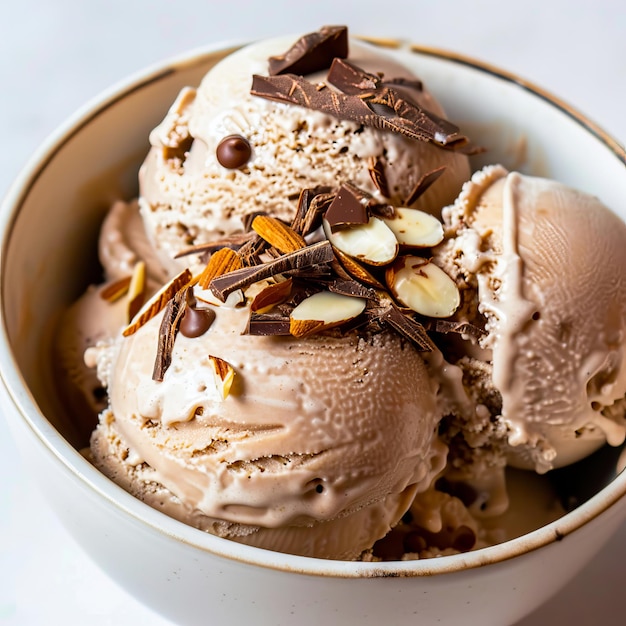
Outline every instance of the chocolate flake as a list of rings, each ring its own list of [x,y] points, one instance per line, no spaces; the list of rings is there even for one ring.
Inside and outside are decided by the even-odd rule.
[[[336,194],[330,194],[331,188],[320,186],[312,189],[308,188],[302,190],[298,198],[297,210],[291,224],[292,231],[304,236],[317,229],[321,225],[322,215],[325,210]]]
[[[335,57],[348,57],[348,32],[346,26],[325,26],[316,32],[305,35],[300,39],[285,53],[269,59],[269,74],[273,76],[289,72],[302,75],[308,74],[328,68]]]
[[[390,193],[383,162],[379,157],[374,156],[369,158],[368,165],[368,170],[373,183],[384,198],[390,198]]]
[[[416,183],[404,202],[405,206],[410,207],[443,173],[447,166],[443,165],[422,175]]]
[[[217,298],[224,302],[229,294],[236,290],[272,276],[292,270],[306,269],[319,264],[330,262],[334,257],[331,244],[327,241],[322,241],[281,256],[262,265],[247,267],[214,278],[210,284],[210,289]]]
[[[215,241],[197,244],[184,248],[177,253],[173,258],[179,258],[193,254],[211,253],[223,248],[229,248],[234,250],[238,250],[245,244],[255,237],[255,232],[246,232],[232,235]]]
[[[433,319],[424,322],[425,327],[435,332],[442,333],[453,333],[466,335],[478,339],[488,334],[486,331],[466,321],[459,322],[447,320]]]
[[[167,302],[161,323],[159,332],[157,354],[155,361],[152,378],[153,380],[161,382],[165,374],[171,363],[172,355],[175,339],[179,329],[181,319],[187,305],[187,295],[189,287],[187,285],[181,289]]]
[[[376,299],[376,294],[375,290],[366,286],[357,280],[349,279],[339,279],[327,283],[328,290],[335,293],[352,297],[357,297],[369,299]]]
[[[326,211],[325,218],[330,226],[332,232],[351,226],[358,225],[367,224],[369,220],[369,215],[368,206],[371,200],[371,196],[350,183],[344,183],[340,188],[337,194]]]

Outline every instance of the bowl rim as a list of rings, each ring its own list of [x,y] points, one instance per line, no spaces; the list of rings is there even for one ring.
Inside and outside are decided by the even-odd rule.
[[[427,577],[504,562],[562,539],[603,514],[626,495],[626,471],[582,505],[551,523],[515,539],[471,552],[439,558],[409,561],[373,562],[335,561],[280,553],[241,544],[206,533],[167,516],[139,500],[108,479],[87,461],[46,419],[26,385],[13,354],[4,315],[4,299],[0,301],[0,378],[15,409],[26,426],[48,454],[54,456],[68,472],[112,506],[151,530],[210,554],[250,565],[307,575],[340,578]],[[196,48],[154,64],[120,81],[92,99],[72,115],[35,151],[9,189],[0,206],[0,286],[4,273],[6,249],[22,205],[41,174],[64,145],[83,128],[124,97],[172,74],[204,64],[213,54],[230,52],[250,42],[226,41]],[[460,53],[388,39],[384,40],[362,37],[366,42],[393,50],[435,58],[466,67],[515,85],[541,99],[571,118],[605,145],[622,163],[626,164],[626,150],[619,142],[578,110],[539,86],[510,72]]]

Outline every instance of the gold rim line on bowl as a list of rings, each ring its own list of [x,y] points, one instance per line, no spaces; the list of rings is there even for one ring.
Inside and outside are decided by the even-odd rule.
[[[626,495],[626,478],[621,485],[613,481],[574,511],[549,524],[515,539],[475,551],[437,559],[367,563],[363,562],[335,561],[290,555],[238,544],[236,557],[229,553],[233,542],[206,533],[158,512],[128,493],[105,477],[75,450],[41,413],[17,366],[10,343],[2,304],[0,310],[2,331],[0,341],[0,348],[11,366],[9,371],[0,370],[0,377],[12,401],[39,442],[83,483],[117,508],[153,530],[206,552],[232,560],[261,567],[308,575],[342,578],[409,577],[426,577],[503,562],[561,540],[607,510]],[[6,249],[19,211],[9,213],[10,207],[21,207],[41,174],[67,142],[105,111],[129,95],[182,70],[205,64],[211,55],[225,56],[247,43],[237,42],[216,45],[190,51],[169,61],[166,66],[154,65],[114,85],[81,108],[35,152],[7,193],[0,207],[0,220],[3,225],[4,236],[0,246],[0,277],[4,270]],[[618,141],[576,109],[547,91],[520,77],[490,64],[450,51],[407,43],[398,40],[357,37],[376,46],[445,60],[471,68],[517,86],[543,100],[575,121],[608,148],[620,162],[626,164],[626,151]],[[57,446],[65,446],[74,453],[68,460]],[[52,433],[52,444],[43,434],[48,428]],[[28,416],[33,413],[42,422],[39,426]],[[114,496],[107,493],[112,487]]]

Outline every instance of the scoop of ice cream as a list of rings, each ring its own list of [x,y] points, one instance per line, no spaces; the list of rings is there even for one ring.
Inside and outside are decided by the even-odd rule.
[[[475,401],[484,401],[478,412],[500,415],[495,423],[491,418],[491,441],[504,436],[510,463],[543,471],[576,461],[606,442],[617,446],[625,440],[626,424],[623,411],[612,411],[614,404],[623,405],[626,389],[626,225],[596,198],[556,182],[508,172],[494,165],[474,175],[453,206],[443,210],[449,238],[436,252],[437,261],[454,277],[465,294],[464,316],[485,331],[474,349],[466,343],[459,363],[473,383]]]
[[[253,74],[268,75],[268,57],[285,51],[293,43],[292,39],[281,38],[250,45],[228,56],[207,73],[197,91],[184,89],[163,122],[150,136],[152,148],[140,172],[140,202],[148,233],[163,261],[171,268],[178,267],[172,258],[182,248],[242,231],[245,214],[270,210],[274,216],[289,222],[293,216],[301,189],[322,186],[334,188],[345,182],[351,182],[380,200],[402,206],[422,176],[445,165],[444,173],[411,206],[438,214],[443,206],[453,201],[470,172],[466,155],[425,142],[344,120],[300,106],[276,102],[250,94]],[[381,72],[388,79],[405,79],[405,85],[416,84],[415,77],[405,68],[376,48],[351,41],[349,61],[357,66],[373,73]],[[250,157],[227,167],[220,163],[218,152],[227,138],[247,145]],[[444,115],[441,107],[425,89],[412,86],[397,86],[421,106],[439,116]],[[376,161],[384,171],[387,189],[384,197],[370,176],[370,169]],[[306,78],[323,81],[325,73]],[[241,154],[232,145],[227,154]]]
[[[100,376],[108,387],[111,411],[102,420],[91,449],[97,466],[117,480],[121,474],[140,496],[160,484],[180,503],[177,516],[213,532],[268,548],[328,558],[353,558],[389,531],[407,509],[416,490],[426,490],[445,462],[445,447],[437,442],[436,427],[441,416],[436,401],[436,386],[428,376],[423,360],[413,345],[391,331],[371,335],[315,336],[306,339],[244,335],[250,308],[206,305],[217,314],[209,330],[200,337],[177,336],[170,365],[161,382],[152,379],[162,314],[150,320],[131,336],[119,339],[112,358],[103,356],[109,349],[90,353],[100,362]],[[216,358],[232,367],[235,376],[226,398],[215,367]],[[124,464],[144,471],[151,486],[142,487],[136,471]],[[123,442],[124,454],[116,453],[112,442]]]

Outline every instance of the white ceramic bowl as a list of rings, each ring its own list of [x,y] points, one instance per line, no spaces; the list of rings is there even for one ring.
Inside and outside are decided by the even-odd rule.
[[[97,227],[112,200],[136,194],[136,171],[148,148],[147,137],[183,85],[198,83],[205,71],[230,50],[216,47],[190,54],[136,76],[108,92],[78,113],[39,150],[12,188],[1,207],[1,312],[0,361],[2,406],[29,467],[57,514],[82,546],[120,585],[156,610],[181,624],[333,624],[510,624],[529,613],[570,580],[590,560],[626,518],[626,472],[605,485],[598,477],[595,495],[562,519],[513,541],[471,553],[430,560],[393,563],[334,562],[286,555],[244,546],[203,533],[167,517],[133,498],[94,469],[75,449],[86,441],[56,398],[49,349],[56,315],[83,290],[93,265]],[[497,161],[532,174],[549,176],[594,194],[626,219],[626,153],[599,128],[563,103],[514,76],[472,60],[429,49],[393,47],[389,51],[415,70],[462,128],[490,151],[473,165]]]

